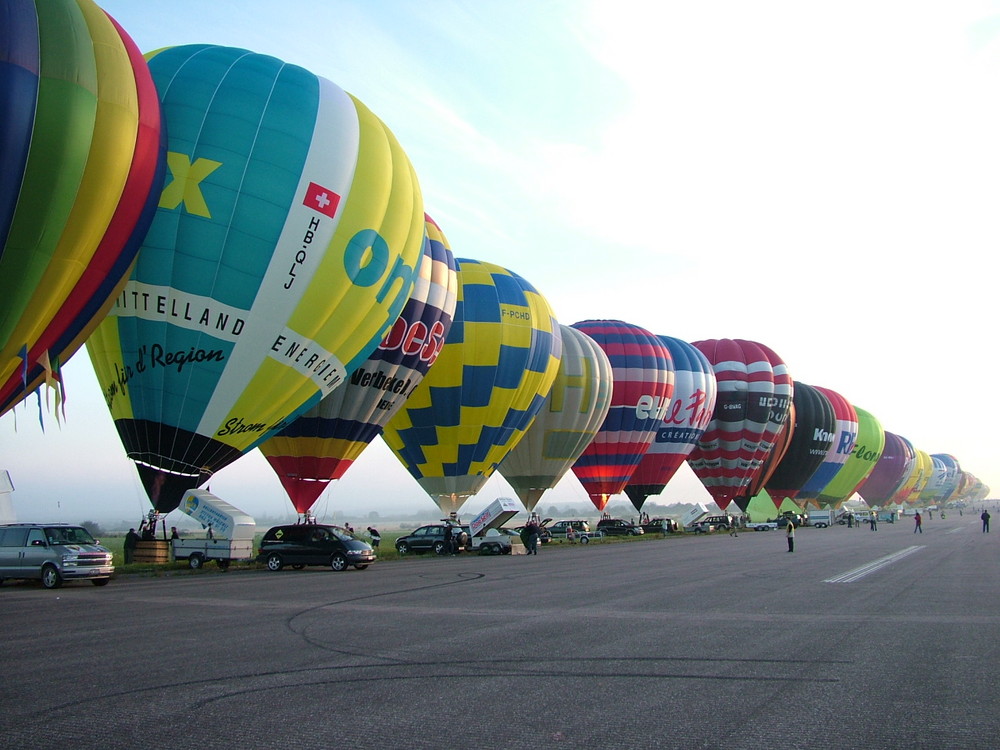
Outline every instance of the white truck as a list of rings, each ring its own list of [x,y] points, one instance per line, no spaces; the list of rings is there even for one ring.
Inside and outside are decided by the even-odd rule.
[[[195,489],[187,492],[181,502],[180,509],[200,523],[207,530],[204,538],[187,538],[170,540],[174,560],[187,560],[190,568],[195,569],[201,568],[205,563],[214,560],[220,568],[227,569],[232,560],[252,560],[254,556],[253,543],[256,532],[256,524],[254,518],[227,502],[204,490]]]
[[[469,534],[470,538],[469,547],[470,551],[477,551],[481,554],[512,554],[514,548],[522,546],[519,539],[500,530],[501,526],[519,513],[521,508],[517,501],[511,498],[502,497],[496,499],[473,518],[469,525]]]

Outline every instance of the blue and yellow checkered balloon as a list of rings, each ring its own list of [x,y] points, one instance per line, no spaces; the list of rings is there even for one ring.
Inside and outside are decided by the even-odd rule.
[[[560,328],[546,299],[520,276],[495,264],[458,258],[458,301],[453,324],[440,355],[403,407],[386,426],[383,437],[396,456],[444,512],[456,511],[484,485],[509,450],[517,443],[538,412],[556,377],[562,348]]]

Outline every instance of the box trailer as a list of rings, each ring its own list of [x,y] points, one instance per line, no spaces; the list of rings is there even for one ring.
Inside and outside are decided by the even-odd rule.
[[[520,546],[519,540],[499,530],[502,525],[521,512],[521,507],[517,501],[511,498],[502,497],[496,499],[473,518],[469,525],[470,540],[468,549],[483,554],[512,554],[515,542]]]
[[[187,492],[181,502],[180,509],[200,523],[207,530],[204,538],[187,538],[170,540],[174,560],[187,560],[190,568],[196,569],[213,560],[224,570],[232,560],[252,560],[254,556],[253,544],[256,532],[256,524],[254,518],[227,502],[204,490],[195,489]]]

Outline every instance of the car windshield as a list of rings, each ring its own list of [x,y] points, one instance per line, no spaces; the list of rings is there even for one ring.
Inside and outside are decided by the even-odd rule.
[[[95,544],[96,542],[92,535],[85,529],[81,527],[49,527],[45,529],[47,541],[51,544]]]
[[[332,527],[330,530],[333,536],[342,541],[350,541],[357,538],[345,529],[337,527]]]

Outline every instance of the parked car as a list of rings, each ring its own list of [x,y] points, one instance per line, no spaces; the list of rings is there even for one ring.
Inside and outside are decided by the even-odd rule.
[[[421,526],[409,534],[398,538],[395,545],[397,552],[401,555],[431,551],[438,555],[448,554],[446,538],[446,529],[451,527],[451,538],[456,551],[465,548],[469,537],[467,530],[462,527],[451,524],[440,523]]]
[[[560,520],[546,527],[552,538],[566,539],[568,529],[573,528],[575,540],[585,544],[589,543],[590,539],[596,536],[599,536],[600,532],[592,532],[590,524],[586,521],[581,519],[574,519],[570,520]]]
[[[601,519],[597,525],[597,531],[602,534],[608,536],[638,536],[644,533],[642,528],[630,522],[620,519]]]
[[[653,518],[640,525],[645,533],[660,533],[664,534],[679,531],[679,524],[675,520],[668,518]]]
[[[345,529],[337,526],[307,523],[271,527],[262,538],[257,560],[265,564],[268,569],[277,572],[287,565],[299,570],[306,566],[327,565],[334,571],[343,571],[350,566],[362,571],[376,560],[376,554],[368,543],[358,539]]]
[[[590,535],[591,531],[591,526],[587,521],[580,519],[574,519],[570,520],[561,520],[550,524],[546,524],[545,528],[553,538],[565,538],[569,528],[572,527],[577,535],[582,533]]]
[[[722,531],[729,531],[734,523],[734,519],[730,516],[724,515],[713,515],[699,520],[698,522],[710,524],[715,530]]]
[[[16,523],[0,526],[0,583],[5,579],[39,579],[46,588],[58,588],[67,580],[89,579],[96,586],[106,585],[114,571],[111,552],[99,544],[85,527],[63,524]]]

